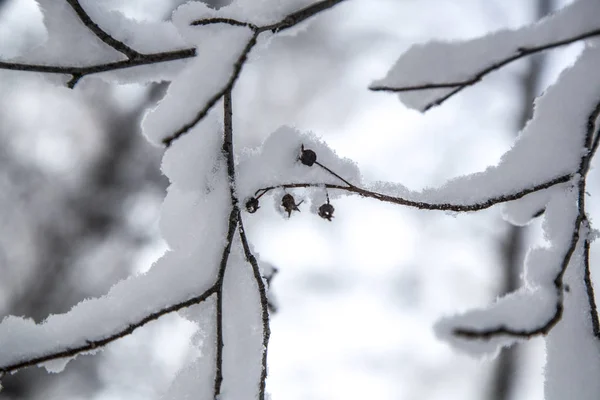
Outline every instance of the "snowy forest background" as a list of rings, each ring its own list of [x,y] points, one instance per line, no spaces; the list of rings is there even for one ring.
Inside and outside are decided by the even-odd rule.
[[[272,317],[267,390],[276,399],[529,399],[543,399],[544,342],[538,338],[505,350],[496,358],[476,359],[456,351],[436,337],[432,327],[442,317],[485,305],[520,286],[525,250],[541,236],[539,218],[524,230],[505,223],[498,207],[476,213],[458,214],[413,209],[356,197],[335,198],[335,217],[331,224],[305,210],[286,219],[265,203],[258,214],[244,216],[248,234],[261,259],[279,268],[271,287],[278,310]],[[438,186],[454,177],[479,171],[497,163],[531,114],[533,101],[583,51],[580,43],[515,62],[424,114],[405,108],[395,95],[367,90],[374,80],[384,77],[399,55],[412,45],[435,39],[470,39],[499,29],[520,27],[566,5],[566,1],[449,1],[351,0],[315,18],[309,28],[271,43],[270,51],[248,66],[236,87],[239,119],[244,121],[244,135],[237,135],[238,146],[257,147],[282,124],[317,133],[341,156],[356,161],[365,179],[399,182],[413,190]],[[141,117],[164,95],[168,84],[114,86],[92,78],[74,92],[48,84],[40,74],[0,71],[0,315],[29,316],[39,323],[50,314],[63,313],[85,298],[101,296],[118,280],[147,270],[167,248],[159,233],[158,218],[168,181],[159,171],[163,150],[149,144],[140,132]],[[30,368],[3,377],[0,399],[159,399],[182,366],[198,355],[187,346],[198,327],[176,314],[169,314],[112,344],[94,356],[80,356],[58,374],[48,374],[44,368]],[[42,16],[32,0],[0,0],[0,54],[5,60],[43,39]],[[102,1],[103,5],[131,17],[155,21],[167,19],[182,0]],[[588,213],[595,216],[598,179],[592,168],[588,184]],[[591,259],[597,259],[597,245],[591,244]]]

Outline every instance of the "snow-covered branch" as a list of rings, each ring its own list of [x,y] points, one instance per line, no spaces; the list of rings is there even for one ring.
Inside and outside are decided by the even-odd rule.
[[[586,177],[597,148],[597,139],[600,134],[600,124],[598,120],[600,113],[600,102],[597,102],[587,119],[584,147],[577,172],[571,179],[572,186],[564,196],[555,198],[548,206],[550,217],[546,230],[559,237],[553,238],[556,247],[550,250],[540,249],[530,254],[528,262],[531,266],[528,276],[533,289],[524,289],[514,295],[504,297],[488,310],[477,310],[447,321],[442,321],[438,326],[438,332],[442,337],[450,334],[459,340],[475,341],[475,344],[466,342],[456,342],[459,346],[475,351],[499,344],[507,344],[504,338],[528,338],[539,335],[546,335],[561,321],[564,311],[564,296],[571,291],[570,286],[564,285],[564,276],[569,266],[585,270],[584,279],[592,324],[593,334],[598,337],[598,321],[596,305],[589,273],[589,230],[585,207],[586,187]],[[530,307],[529,312],[538,315],[513,314],[518,304],[525,303]],[[555,267],[537,264],[556,263],[550,256],[554,257],[562,253],[560,261]],[[573,256],[578,250],[584,254],[573,262]],[[565,232],[557,231],[569,225],[569,231]],[[544,268],[543,272],[535,268]],[[450,339],[453,343],[457,339]],[[583,281],[576,284],[582,285]],[[554,270],[554,274],[549,273]]]
[[[113,333],[104,337],[98,337],[90,336],[79,345],[61,347],[57,349],[46,349],[36,352],[30,350],[23,354],[17,357],[12,357],[13,361],[0,365],[0,377],[4,374],[9,373],[13,373],[21,369],[42,364],[59,359],[67,359],[75,357],[81,354],[92,353],[117,340],[129,335],[139,328],[167,314],[201,303],[217,292],[217,285],[213,285],[201,294],[182,302],[170,305],[164,308],[146,315],[138,321],[132,322],[123,327],[119,328]],[[1,343],[6,343],[5,338]],[[94,314],[89,317],[96,317]],[[7,357],[2,357],[3,360]]]
[[[595,37],[600,36],[600,26],[596,17],[600,11],[600,6],[596,1],[582,0],[574,2],[556,14],[542,20],[538,23],[514,30],[503,30],[488,36],[464,42],[430,42],[424,45],[416,45],[400,57],[385,78],[374,82],[371,86],[370,90],[399,93],[401,99],[407,106],[424,112],[443,103],[464,89],[481,81],[485,76],[519,59],[547,50]]]
[[[536,192],[544,190],[559,184],[567,182],[571,179],[572,175],[565,175],[540,184],[511,193],[493,197],[477,202],[469,204],[430,203],[422,201],[418,201],[403,197],[390,196],[386,194],[368,190],[354,185],[340,185],[325,183],[296,183],[284,184],[258,189],[255,193],[255,198],[258,199],[269,192],[276,189],[286,189],[320,187],[341,191],[367,198],[372,198],[380,201],[426,210],[435,210],[457,212],[469,212],[478,211],[489,208],[495,205],[519,199]],[[414,197],[418,197],[417,193]]]
[[[141,54],[124,43],[116,39],[102,29],[97,23],[93,21],[81,5],[79,0],[66,0],[68,4],[72,7],[83,24],[101,40],[116,50],[124,54],[129,59],[134,59],[144,56]]]

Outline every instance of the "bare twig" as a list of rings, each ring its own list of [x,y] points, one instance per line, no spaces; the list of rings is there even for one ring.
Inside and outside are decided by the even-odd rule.
[[[107,33],[94,22],[83,8],[78,0],[66,0],[76,13],[83,24],[101,40],[109,46],[125,55],[129,59],[133,59],[143,57],[143,55]]]
[[[186,48],[188,49],[175,50],[166,52],[145,54],[133,59],[104,63],[85,67],[69,66],[58,66],[20,63],[6,62],[0,61],[0,69],[19,71],[72,75],[73,78],[67,84],[68,88],[73,88],[80,79],[86,76],[98,73],[130,68],[139,66],[155,64],[191,58],[196,56],[196,52],[195,48]]]
[[[256,191],[255,195],[259,198],[270,191],[278,188],[289,189],[298,188],[321,187],[338,190],[359,195],[363,197],[376,199],[380,201],[426,210],[435,210],[457,212],[470,212],[477,211],[489,208],[497,204],[519,199],[529,194],[542,190],[547,189],[558,184],[568,182],[572,177],[572,175],[563,175],[548,181],[514,193],[506,194],[490,198],[480,202],[469,204],[431,203],[409,200],[363,189],[353,185],[345,186],[332,184],[314,183],[296,183],[284,184],[263,188]]]
[[[224,137],[222,151],[227,163],[227,178],[229,182],[231,207],[226,245],[224,249],[218,274],[217,282],[216,321],[217,342],[216,355],[216,368],[214,386],[214,396],[215,400],[219,396],[223,379],[222,367],[224,342],[223,337],[223,285],[228,259],[236,230],[239,223],[239,214],[238,201],[235,192],[234,184],[235,180],[235,171],[232,136],[233,136],[232,121],[232,115],[231,92],[226,92],[224,98]]]
[[[169,147],[172,143],[175,140],[186,133],[205,117],[209,111],[226,93],[230,93],[240,74],[250,52],[257,42],[258,33],[254,33],[238,58],[233,67],[233,72],[225,86],[213,95],[204,106],[197,114],[192,121],[188,122],[170,136],[163,139],[162,142],[165,146]]]
[[[213,285],[201,294],[179,303],[168,306],[155,312],[151,313],[137,321],[130,324],[111,335],[103,338],[95,339],[87,339],[84,344],[74,347],[61,349],[44,355],[34,357],[7,365],[0,366],[0,374],[11,373],[24,368],[34,366],[49,361],[76,356],[79,354],[100,348],[114,341],[131,334],[134,330],[167,314],[201,303],[217,292],[217,285]]]
[[[321,0],[304,8],[289,14],[276,23],[262,26],[258,26],[251,23],[241,21],[229,18],[209,18],[197,20],[192,22],[191,25],[196,26],[201,26],[215,24],[226,24],[234,26],[239,26],[248,27],[257,33],[261,33],[266,31],[270,31],[274,33],[288,29],[302,22],[347,0]]]
[[[261,364],[261,376],[259,386],[259,400],[265,400],[265,392],[267,372],[267,352],[270,335],[269,316],[269,308],[271,307],[267,296],[267,290],[262,277],[258,263],[250,248],[243,224],[243,221],[240,212],[239,219],[239,232],[246,259],[251,266],[257,287],[259,292],[261,308],[261,313],[263,328],[263,347]]]
[[[588,297],[588,301],[590,308],[590,317],[592,324],[592,329],[595,337],[600,339],[600,323],[598,315],[598,311],[596,303],[593,285],[591,277],[590,260],[590,249],[589,230],[589,226],[587,235],[585,239],[584,246],[584,281],[586,288],[586,292]],[[586,218],[585,225],[589,224]]]
[[[596,36],[600,35],[600,29],[595,29],[574,36],[550,42],[536,46],[518,48],[515,53],[508,56],[487,66],[480,70],[472,73],[470,78],[458,81],[450,82],[426,83],[424,84],[394,87],[392,86],[372,86],[369,90],[376,91],[394,92],[394,93],[435,89],[454,88],[452,91],[430,102],[420,110],[424,112],[435,106],[439,106],[447,100],[462,90],[479,82],[484,77],[490,73],[500,69],[510,63],[524,57],[543,51],[566,45]]]

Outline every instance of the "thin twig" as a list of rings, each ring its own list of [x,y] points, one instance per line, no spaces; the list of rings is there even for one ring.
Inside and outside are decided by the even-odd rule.
[[[355,186],[333,171],[332,170],[321,163],[317,161],[315,161],[315,165],[316,164],[320,167],[325,170],[332,175],[338,179],[345,183],[350,187],[355,187]]]
[[[257,42],[258,33],[254,33],[244,48],[242,52],[236,61],[233,67],[233,72],[229,79],[223,88],[218,91],[211,97],[200,111],[196,115],[193,120],[184,125],[171,135],[163,139],[162,143],[167,147],[171,146],[172,142],[190,130],[205,117],[210,110],[224,95],[232,90],[240,74],[250,52]]]
[[[594,336],[598,339],[600,339],[600,323],[598,315],[598,311],[596,303],[593,285],[591,277],[590,260],[590,249],[589,232],[589,228],[586,236],[584,244],[584,281],[586,288],[586,292],[588,297],[588,301],[590,309],[590,317],[592,324],[592,328]],[[586,224],[588,223],[586,219]]]
[[[79,354],[100,348],[114,341],[129,335],[138,328],[165,315],[200,303],[206,300],[217,291],[217,286],[213,285],[200,295],[179,303],[168,306],[155,312],[151,313],[137,321],[130,324],[115,333],[103,338],[97,339],[87,339],[83,345],[62,349],[43,355],[34,357],[7,365],[0,366],[0,374],[11,373],[24,368],[38,365],[45,362],[63,358],[73,357]]]
[[[454,88],[452,91],[426,104],[421,110],[424,112],[435,106],[439,106],[462,90],[479,82],[484,77],[490,73],[500,69],[510,63],[522,58],[536,53],[570,44],[585,39],[600,35],[600,29],[595,29],[571,37],[554,41],[536,46],[518,48],[515,53],[491,64],[471,74],[471,77],[463,80],[451,82],[428,83],[416,85],[401,86],[397,87],[389,86],[373,86],[368,89],[375,91],[381,91],[397,93],[401,92],[418,91],[435,89]]]
[[[196,48],[185,49],[156,53],[145,54],[133,59],[98,64],[84,67],[43,65],[0,61],[0,69],[29,72],[33,72],[70,75],[75,78],[70,80],[68,88],[74,88],[75,84],[82,78],[89,75],[140,66],[186,59],[191,58],[196,56]]]
[[[258,263],[250,248],[243,224],[243,221],[240,212],[239,219],[239,226],[238,228],[242,244],[247,262],[252,266],[253,274],[259,291],[263,329],[263,347],[261,365],[261,374],[259,386],[259,400],[265,400],[265,394],[267,371],[267,354],[270,335],[269,316],[269,311],[270,305],[267,294],[267,290],[262,277]]]
[[[227,163],[227,178],[229,183],[231,207],[226,245],[224,249],[218,274],[217,285],[216,318],[217,346],[216,350],[214,392],[215,400],[219,396],[221,389],[223,378],[223,374],[222,370],[224,341],[223,336],[223,285],[228,259],[231,249],[235,233],[239,223],[239,214],[238,201],[235,192],[234,184],[235,180],[235,169],[232,138],[233,134],[232,123],[232,115],[231,92],[227,92],[224,96],[224,130],[222,151]]]
[[[349,186],[345,186],[332,184],[314,183],[294,183],[277,185],[259,189],[254,194],[259,198],[270,191],[278,188],[289,189],[298,188],[321,187],[343,191],[359,195],[363,197],[376,199],[380,201],[426,210],[435,210],[457,212],[470,212],[477,211],[489,208],[497,204],[519,199],[529,194],[542,190],[547,189],[558,184],[568,182],[572,177],[572,175],[564,175],[548,181],[514,193],[502,195],[490,198],[480,202],[469,204],[431,203],[410,200],[400,197],[391,196],[380,193],[367,190],[353,185]]]
[[[251,23],[229,18],[224,18],[216,17],[197,20],[190,23],[193,26],[202,26],[214,24],[225,24],[233,26],[237,26],[248,27],[258,33],[269,31],[276,33],[292,27],[302,22],[347,0],[321,0],[304,8],[289,14],[284,17],[279,21],[275,23],[262,26],[258,26]]]
[[[72,7],[83,24],[101,40],[109,46],[125,55],[129,59],[133,59],[143,57],[143,55],[110,35],[101,28],[94,22],[83,8],[78,0],[66,0],[68,4]]]

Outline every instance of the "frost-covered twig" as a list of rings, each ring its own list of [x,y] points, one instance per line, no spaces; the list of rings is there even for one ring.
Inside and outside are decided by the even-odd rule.
[[[78,0],[66,0],[68,4],[72,7],[83,24],[101,40],[116,50],[124,54],[129,59],[133,59],[143,57],[143,55],[112,36],[103,30],[98,24],[94,22],[83,8]]]
[[[239,216],[238,201],[235,192],[234,184],[235,180],[235,168],[233,156],[233,146],[232,137],[233,133],[232,122],[231,93],[229,90],[224,97],[224,137],[222,150],[227,162],[227,173],[229,181],[231,206],[226,243],[224,248],[218,273],[216,297],[216,325],[217,343],[215,367],[214,395],[216,399],[219,396],[223,379],[223,373],[222,369],[223,361],[223,349],[224,345],[223,334],[223,284],[228,261],[234,237],[239,221]]]
[[[186,301],[171,305],[160,310],[149,314],[137,321],[130,324],[107,337],[96,339],[87,339],[84,344],[74,347],[61,349],[51,353],[26,359],[10,364],[0,366],[0,375],[7,373],[12,373],[21,369],[41,364],[45,362],[63,358],[67,358],[98,349],[106,345],[131,334],[134,330],[160,318],[165,315],[201,303],[217,292],[217,285],[213,285],[203,293]]]
[[[600,10],[599,2],[583,0],[574,2],[559,11],[544,18],[537,23],[514,29],[502,30],[482,37],[461,42],[457,41],[435,41],[425,44],[415,45],[401,56],[383,79],[378,80],[371,85],[371,90],[399,93],[401,99],[407,106],[421,111],[425,111],[444,102],[465,88],[480,82],[482,78],[514,61],[539,52],[599,36],[600,28],[596,16]]]
[[[593,332],[596,338],[600,339],[600,322],[598,316],[598,312],[595,297],[593,285],[591,277],[590,260],[590,247],[589,228],[588,230],[588,235],[585,239],[584,244],[584,281],[588,298],[590,309],[590,318],[592,322],[592,326]],[[586,218],[585,223],[587,226],[589,223]]]
[[[233,74],[232,74],[224,87],[213,95],[205,105],[197,114],[192,121],[185,124],[171,135],[163,139],[162,142],[166,147],[170,146],[174,140],[186,133],[205,117],[209,111],[220,99],[224,97],[226,93],[230,93],[240,74],[250,52],[257,42],[258,33],[254,33],[239,56],[233,67]]]
[[[267,371],[267,358],[268,344],[270,336],[269,311],[271,307],[267,295],[267,290],[257,261],[250,248],[244,227],[241,212],[238,216],[239,220],[239,226],[238,228],[246,259],[252,267],[253,275],[259,291],[261,307],[261,313],[263,328],[263,347],[261,363],[261,374],[259,386],[259,399],[263,400],[265,398],[265,394]]]
[[[193,47],[185,49],[156,53],[145,54],[133,59],[105,63],[82,67],[74,66],[60,66],[20,63],[16,62],[6,62],[0,61],[0,69],[30,72],[34,72],[71,75],[72,79],[68,81],[67,86],[72,89],[78,82],[82,78],[89,75],[105,72],[129,68],[146,65],[156,64],[173,61],[191,58],[196,56],[196,51]]]
[[[385,202],[416,208],[426,210],[435,210],[457,212],[468,212],[477,211],[489,208],[497,204],[503,203],[519,199],[529,194],[555,186],[555,185],[567,182],[572,178],[572,175],[564,175],[559,177],[517,192],[494,197],[488,199],[484,201],[471,204],[430,203],[410,200],[400,197],[396,197],[360,188],[354,185],[345,186],[341,185],[318,183],[292,183],[262,188],[256,191],[255,195],[258,199],[270,191],[279,188],[287,189],[317,187],[323,187],[330,189],[340,190],[359,195],[363,197],[376,199]]]
[[[496,336],[507,336],[528,338],[542,334],[548,334],[561,319],[564,310],[563,303],[564,290],[563,277],[581,238],[582,228],[587,228],[587,219],[585,207],[586,185],[586,180],[592,159],[597,149],[595,145],[600,131],[596,124],[600,113],[600,102],[598,102],[588,117],[584,147],[585,151],[581,158],[579,168],[572,180],[573,184],[577,189],[577,214],[573,224],[571,238],[562,260],[558,272],[553,281],[556,292],[556,306],[554,314],[544,324],[532,329],[518,329],[505,325],[501,325],[491,328],[481,329],[463,328],[459,327],[453,329],[453,334],[459,337],[475,339],[489,339]],[[599,332],[596,308],[590,281],[587,292],[591,310],[594,334]],[[584,266],[586,270],[585,279],[587,287],[589,264],[588,258],[589,242],[587,236],[583,238],[585,247]]]
[[[270,31],[274,33],[279,32],[292,27],[315,15],[347,0],[323,0],[315,3],[304,8],[287,15],[278,22],[271,24],[260,26],[247,22],[245,22],[230,18],[208,18],[197,20],[192,22],[191,25],[196,26],[201,26],[221,23],[236,26],[248,27],[257,33],[261,33],[266,31]]]
[[[464,89],[481,81],[484,77],[493,72],[498,70],[511,63],[522,58],[547,50],[563,46],[596,36],[600,35],[600,29],[595,29],[571,37],[563,38],[536,46],[522,47],[518,48],[516,52],[477,71],[473,71],[470,77],[459,81],[445,82],[436,82],[407,86],[396,86],[376,85],[369,87],[370,90],[396,93],[448,88],[453,88],[452,91],[429,102],[421,108],[423,112],[440,105]]]

